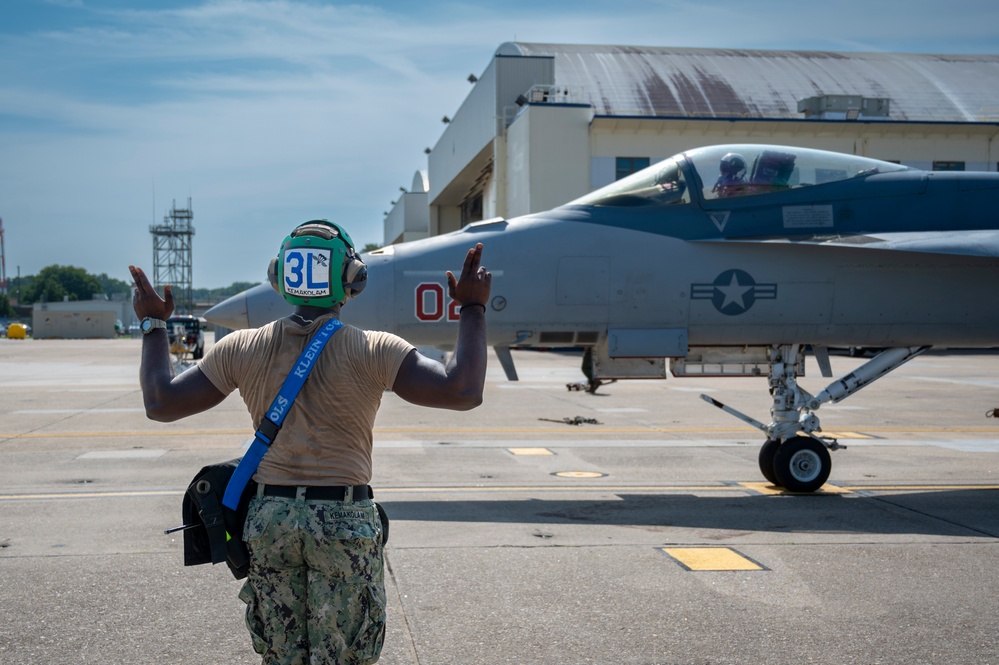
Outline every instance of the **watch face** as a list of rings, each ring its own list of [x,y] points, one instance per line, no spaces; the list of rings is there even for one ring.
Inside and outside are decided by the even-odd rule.
[[[140,328],[143,333],[149,332],[151,328],[151,319],[146,318],[141,321]]]

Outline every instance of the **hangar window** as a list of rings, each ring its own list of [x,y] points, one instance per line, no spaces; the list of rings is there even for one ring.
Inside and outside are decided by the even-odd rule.
[[[616,157],[616,164],[615,180],[620,180],[650,166],[650,158],[646,157]]]
[[[933,171],[965,171],[965,161],[953,161],[941,160],[939,161],[933,161],[932,168]]]
[[[473,222],[483,220],[483,197],[482,192],[477,192],[462,202],[460,210],[461,214],[461,224],[463,225]]]
[[[588,205],[626,207],[660,205],[670,205],[691,202],[684,173],[675,159],[668,159],[624,178],[571,202],[572,205]]]

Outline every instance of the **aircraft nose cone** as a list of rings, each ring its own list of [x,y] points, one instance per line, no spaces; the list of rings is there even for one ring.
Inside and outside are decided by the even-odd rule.
[[[235,295],[217,304],[206,311],[204,315],[207,320],[214,324],[235,330],[249,327],[247,312],[246,291]]]

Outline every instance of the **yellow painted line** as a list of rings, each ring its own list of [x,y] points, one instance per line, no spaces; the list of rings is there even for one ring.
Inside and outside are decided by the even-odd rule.
[[[708,492],[713,491],[734,492],[743,492],[744,488],[733,485],[687,486],[614,486],[572,485],[570,486],[497,486],[375,487],[375,492],[379,497],[389,493],[447,493],[451,492],[468,493],[557,493],[587,491],[591,492],[595,490],[613,493],[644,492]],[[15,500],[48,499],[100,498],[158,496],[182,496],[186,490],[171,490],[76,492],[71,491],[56,493],[18,494],[0,494],[0,502]]]
[[[954,491],[999,490],[999,485],[958,485],[890,485],[868,486],[856,486],[844,487],[838,488],[851,492],[874,491],[880,492],[903,491]]]
[[[995,433],[999,432],[999,426],[994,426],[990,427],[864,427],[864,431],[873,432],[941,433]]]
[[[820,435],[837,439],[873,439],[876,437],[858,432],[849,431],[831,432],[822,430]]]
[[[425,428],[374,428],[375,436],[393,434],[438,435],[483,434],[541,434],[550,435],[554,431],[575,436],[586,434],[588,438],[595,433],[606,434],[660,434],[664,433],[687,434],[699,433],[706,434],[717,434],[746,432],[747,428],[617,428],[611,429],[592,426],[585,429],[575,428],[554,429],[531,427],[519,428],[515,427]],[[0,433],[0,440],[37,439],[110,438],[135,437],[151,437],[233,435],[251,436],[252,432],[248,427],[244,429],[220,429],[178,430],[174,429],[61,432],[36,431],[21,433]]]
[[[558,486],[494,486],[376,487],[375,491],[378,496],[389,494],[467,493],[481,494],[490,493],[564,493],[569,492],[640,493],[742,492],[751,491],[769,495],[782,494],[783,490],[764,483],[743,482],[735,484],[711,485],[608,486],[588,484],[577,484]],[[17,500],[99,498],[177,496],[184,495],[185,489],[169,490],[116,490],[81,492],[75,491],[40,493],[0,494],[0,502]],[[825,485],[819,492],[831,493],[914,491],[962,491],[999,490],[999,485],[954,485],[888,485],[840,487]]]
[[[608,474],[598,472],[584,471],[562,471],[552,474],[558,477],[581,479],[594,479],[604,477]]]
[[[529,486],[488,486],[420,487],[374,487],[377,496],[387,493],[432,493],[436,492],[501,493],[526,492],[535,493],[590,492],[597,491],[611,493],[650,492],[711,492],[715,491],[726,492],[742,492],[746,490],[735,485],[671,486],[608,486],[588,484],[584,485],[574,484],[575,485]]]
[[[542,434],[549,435],[554,432],[590,438],[595,434],[722,434],[756,432],[754,427],[626,427],[610,428],[596,425],[584,428],[536,427],[492,427],[445,428],[435,427],[418,428],[410,427],[383,427],[374,429],[375,435],[403,434],[433,434],[437,435],[458,434]],[[0,433],[0,440],[36,439],[95,438],[197,436],[217,436],[240,435],[249,437],[252,433],[248,427],[237,429],[173,429],[53,432],[35,431],[20,433]],[[865,427],[864,432],[889,433],[957,434],[999,433],[999,427],[891,427]],[[867,439],[872,438],[859,432],[846,431],[833,436],[844,438]],[[704,442],[710,444],[710,439]]]
[[[555,454],[552,451],[546,448],[540,447],[523,447],[519,448],[508,448],[507,450],[514,455],[523,456],[551,456]]]
[[[722,434],[756,432],[754,427],[618,427],[612,428],[595,425],[584,428],[570,427],[470,427],[466,428],[450,427],[379,427],[374,429],[375,435],[416,434],[542,434],[549,435],[554,432],[590,438],[595,434]],[[49,432],[41,431],[0,433],[0,440],[25,439],[97,438],[134,437],[211,436],[243,435],[248,437],[253,434],[248,426],[240,429],[171,429]],[[999,426],[982,427],[864,427],[864,432],[883,434],[889,433],[958,434],[999,433]],[[826,433],[844,438],[872,438],[861,432],[845,431],[837,434]]]
[[[713,433],[758,432],[756,428],[749,426],[707,427],[676,427],[654,426],[630,427],[609,427],[598,425],[592,425],[585,427],[568,427],[553,422],[549,427],[489,427],[447,428],[427,427],[423,428],[409,427],[377,427],[373,430],[377,433],[473,432],[491,432],[495,433],[510,432],[529,432],[550,433],[554,431],[561,431],[577,433],[595,432],[606,433],[676,433],[680,434],[697,433]],[[971,433],[999,433],[999,425],[988,427],[863,427],[863,432]],[[844,430],[862,437],[863,433],[855,430]]]
[[[790,492],[781,487],[775,486],[766,482],[741,482],[737,485],[761,494],[768,495],[799,494]],[[826,484],[814,493],[806,493],[809,494],[847,494],[851,491],[845,488]]]
[[[556,431],[576,434],[589,432],[591,436],[595,431],[602,434],[611,433],[730,433],[752,431],[759,431],[749,426],[717,427],[713,428],[701,427],[678,428],[670,427],[607,427],[599,425],[589,425],[585,427],[567,426],[561,423],[554,423],[550,426],[544,427],[488,427],[448,428],[428,427],[424,428],[406,427],[383,427],[374,429],[375,434],[426,433],[448,432],[455,433],[537,433],[550,434]]]
[[[663,552],[675,560],[686,569],[690,571],[761,571],[767,569],[744,556],[729,548],[711,547],[693,547],[691,548],[661,548]]]

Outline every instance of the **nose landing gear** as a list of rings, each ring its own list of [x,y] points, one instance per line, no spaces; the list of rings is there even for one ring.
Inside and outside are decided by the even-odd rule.
[[[829,450],[823,441],[805,436],[798,436],[787,440],[777,448],[773,461],[774,484],[792,492],[814,492],[823,486],[831,473],[831,459]]]
[[[819,419],[815,413],[823,403],[837,403],[931,347],[903,347],[887,349],[860,367],[832,383],[815,397],[797,385],[797,377],[804,375],[804,356],[801,345],[772,345],[768,354],[770,392],[773,399],[772,420],[766,425],[702,393],[702,399],[762,431],[768,437],[760,450],[759,463],[762,474],[772,484],[793,492],[815,492],[827,481],[831,471],[830,451],[844,448],[833,438],[816,435],[821,431]]]

